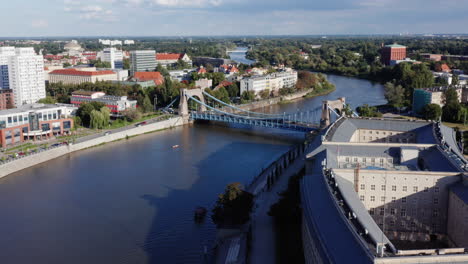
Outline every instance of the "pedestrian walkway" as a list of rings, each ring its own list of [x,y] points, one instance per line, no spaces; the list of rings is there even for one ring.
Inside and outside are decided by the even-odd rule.
[[[260,192],[257,197],[255,207],[251,217],[252,231],[252,236],[250,256],[250,263],[255,264],[272,264],[276,263],[276,244],[273,218],[267,214],[271,206],[277,202],[280,198],[279,193],[287,189],[290,177],[299,172],[305,165],[305,155],[301,155],[287,167],[279,177],[269,191]]]

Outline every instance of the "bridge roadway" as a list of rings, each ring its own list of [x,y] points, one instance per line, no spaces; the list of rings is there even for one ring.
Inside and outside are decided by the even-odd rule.
[[[228,123],[248,125],[269,128],[274,128],[292,130],[303,132],[308,132],[319,129],[319,125],[315,124],[289,120],[281,118],[262,118],[248,117],[235,115],[223,114],[212,111],[207,111],[203,112],[190,112],[190,118],[194,120],[202,120],[222,122]]]

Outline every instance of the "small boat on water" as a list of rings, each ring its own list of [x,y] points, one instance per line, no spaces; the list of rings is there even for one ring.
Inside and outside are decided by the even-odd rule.
[[[179,145],[173,145],[172,147],[173,149],[178,148],[179,148]]]

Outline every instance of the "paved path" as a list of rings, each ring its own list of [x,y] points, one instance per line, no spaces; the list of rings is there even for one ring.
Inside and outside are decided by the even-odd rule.
[[[287,189],[289,178],[298,172],[304,167],[305,161],[304,162],[305,156],[301,155],[293,162],[292,162],[275,183],[271,190],[259,193],[256,199],[256,207],[252,215],[252,238],[250,258],[250,263],[255,264],[272,264],[276,263],[276,245],[274,227],[273,218],[267,214],[271,206],[278,201],[279,197],[278,193],[279,193]]]

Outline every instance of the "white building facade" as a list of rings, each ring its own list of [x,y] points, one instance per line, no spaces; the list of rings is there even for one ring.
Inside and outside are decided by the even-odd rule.
[[[0,80],[2,88],[8,88],[13,90],[16,106],[34,103],[41,99],[46,97],[44,71],[44,67],[43,56],[37,55],[32,47],[25,48],[3,47],[0,51]]]
[[[154,71],[157,65],[156,60],[156,54],[155,50],[134,50],[136,51],[131,51],[130,55],[131,63],[131,67],[130,71],[132,76],[136,72]]]
[[[269,75],[261,76],[256,76],[248,78],[242,79],[240,83],[241,84],[240,91],[241,95],[245,91],[252,91],[256,94],[264,90],[268,90],[271,92],[276,92],[283,88],[292,88],[296,85],[298,77],[297,71],[289,71],[285,72],[281,72],[275,73]]]
[[[101,60],[105,62],[109,62],[111,64],[111,68],[114,69],[123,69],[123,54],[122,50],[119,50],[115,48],[105,48],[103,51]]]

